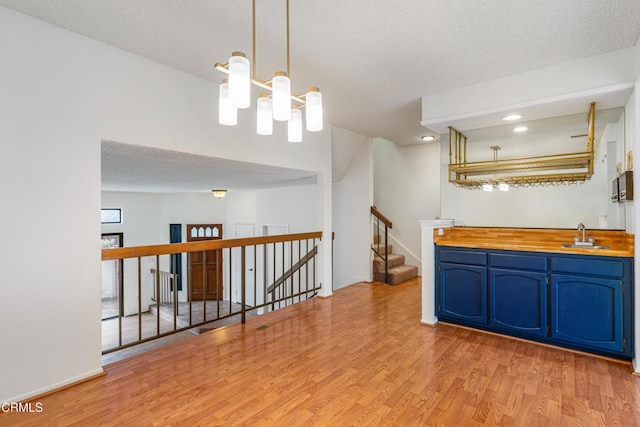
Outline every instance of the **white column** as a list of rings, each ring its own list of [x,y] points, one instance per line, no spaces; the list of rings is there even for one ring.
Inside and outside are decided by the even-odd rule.
[[[319,246],[319,266],[318,279],[322,284],[321,288],[318,294],[321,297],[328,297],[332,296],[333,281],[332,272],[332,251],[333,247],[332,234],[333,230],[332,225],[332,186],[331,175],[326,173],[318,173],[318,222],[323,234],[322,240]]]
[[[438,321],[435,311],[435,261],[434,256],[435,252],[433,236],[434,236],[434,230],[440,230],[454,226],[454,220],[419,220],[421,226],[422,266],[422,316],[421,323],[427,325],[434,326]]]

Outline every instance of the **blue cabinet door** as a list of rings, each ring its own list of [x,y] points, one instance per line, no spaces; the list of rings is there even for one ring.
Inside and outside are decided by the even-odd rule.
[[[547,336],[547,287],[546,283],[547,277],[546,273],[491,268],[489,273],[490,293],[490,325],[495,328],[509,331],[520,335]]]
[[[623,280],[573,275],[551,274],[551,335],[553,339],[589,348],[620,353],[625,351],[623,343]]]
[[[439,293],[437,315],[443,320],[451,319],[456,320],[461,320],[465,322],[485,325],[488,323],[487,312],[487,267],[458,264],[441,263],[439,275]]]

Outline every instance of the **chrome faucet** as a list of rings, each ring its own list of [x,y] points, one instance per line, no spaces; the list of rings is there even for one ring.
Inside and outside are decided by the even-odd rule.
[[[577,227],[578,232],[582,232],[581,244],[582,243],[586,243],[586,228],[583,223],[579,223]]]

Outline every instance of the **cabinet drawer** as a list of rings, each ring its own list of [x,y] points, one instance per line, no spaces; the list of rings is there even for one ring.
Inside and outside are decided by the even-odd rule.
[[[617,277],[623,277],[624,271],[624,263],[622,259],[606,259],[591,256],[582,258],[570,257],[551,257],[551,268],[552,272],[580,274],[587,275]]]
[[[489,253],[489,263],[490,267],[503,268],[510,268],[531,270],[538,271],[547,271],[547,257],[545,256],[512,254],[504,253]]]
[[[445,249],[440,249],[439,254],[440,258],[440,262],[475,265],[487,265],[487,256],[486,252],[481,252],[469,250]]]

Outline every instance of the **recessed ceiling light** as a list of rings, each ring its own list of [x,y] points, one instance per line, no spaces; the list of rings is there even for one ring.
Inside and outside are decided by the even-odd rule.
[[[521,133],[525,132],[529,129],[525,126],[518,126],[513,129],[514,132]]]
[[[425,135],[421,137],[422,140],[428,142],[435,140],[435,136],[431,135]]]
[[[523,117],[522,115],[518,114],[512,114],[502,118],[503,121],[512,121],[517,120]]]

